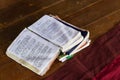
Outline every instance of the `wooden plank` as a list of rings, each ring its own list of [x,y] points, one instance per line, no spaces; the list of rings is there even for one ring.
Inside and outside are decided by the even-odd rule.
[[[0,34],[4,34],[5,35],[0,35],[0,41],[1,39],[0,44],[0,45],[4,45],[0,48],[3,50],[4,50],[4,53],[7,47],[13,40],[23,28],[28,26],[29,25],[33,23],[36,18],[35,17],[39,15],[36,14],[31,17],[28,17],[24,19],[23,19],[17,23],[14,24],[9,26],[11,28],[4,29],[6,30],[2,29],[1,28],[1,33]],[[88,6],[88,2],[86,2],[86,0],[84,2],[84,0],[80,3],[79,4],[82,4],[82,6],[78,7],[79,6],[69,9],[71,10],[71,14],[75,9],[76,11],[76,8],[80,8],[81,7],[82,8],[86,6],[87,4]],[[79,0],[76,0],[76,3],[75,1],[74,6],[77,2],[77,4],[79,3],[77,1]],[[67,5],[67,3],[66,1],[64,5],[62,5],[60,6],[65,6],[66,3]],[[72,3],[73,2],[69,2],[69,4],[72,4],[73,7],[73,4]],[[93,2],[90,0],[89,4]],[[59,10],[63,10],[63,7],[62,8]],[[52,6],[50,9],[51,11]],[[63,13],[65,11],[64,9]],[[71,5],[68,6],[70,7]],[[68,11],[67,9],[66,12]],[[54,9],[54,6],[53,7]],[[5,33],[6,32],[8,33]],[[8,35],[9,34],[11,35]],[[5,43],[7,44],[4,44]]]
[[[6,49],[10,43],[13,41],[14,38],[19,34],[19,32],[21,32],[22,29],[27,25],[29,25],[30,23],[33,23],[34,17],[27,19],[27,21],[23,20],[18,22],[18,23],[14,24],[5,29],[1,29],[1,31],[0,31],[0,45],[2,45],[2,46],[0,46],[0,48],[1,50],[0,50],[0,56],[2,57],[0,58],[0,63],[2,66],[0,68],[1,73],[0,73],[0,79],[2,79],[2,80],[4,79],[5,80],[9,79],[5,76],[7,74],[7,75],[11,75],[11,79],[13,79],[16,76],[15,74],[22,74],[22,75],[20,75],[20,77],[16,78],[16,80],[20,80],[22,78],[23,79],[23,76],[25,76],[25,74],[22,74],[22,73],[26,73],[27,75],[29,75],[30,78],[30,76],[33,77],[34,75],[32,71],[29,71],[28,69],[25,68],[20,70],[22,70],[22,73],[21,72],[19,72],[19,70],[17,69],[18,66],[14,66],[14,67],[12,67],[13,65],[17,65],[18,64],[11,60],[10,58],[9,58],[5,54]],[[63,64],[60,64],[61,63],[56,61],[55,64],[52,66],[51,70],[48,73],[47,75],[48,75],[58,69],[60,66],[62,66]],[[81,7],[82,8],[85,7],[86,5],[88,5],[88,3],[83,3],[84,1],[82,3],[83,5],[77,8],[79,8]],[[72,8],[68,11],[75,10],[77,7],[76,8]],[[15,74],[10,74],[11,72],[14,72]],[[9,70],[11,66],[13,69]],[[28,77],[24,77],[24,79],[27,79]],[[35,15],[38,16],[38,15],[36,15],[36,13],[35,14],[32,14],[34,16]],[[60,6],[65,6],[65,4]],[[89,5],[92,1],[89,2]],[[72,2],[68,4],[71,4]],[[79,2],[77,2],[77,5]],[[60,9],[63,10],[63,8]],[[69,7],[71,6],[69,5]],[[23,24],[25,22],[25,24]],[[43,79],[40,77],[41,79]],[[50,8],[51,11],[51,8]],[[66,11],[67,12],[67,10]],[[31,20],[31,19],[33,19]],[[13,22],[11,21],[11,22]],[[23,23],[21,24],[21,23]],[[21,27],[21,26],[23,26]],[[11,34],[9,35],[9,34]],[[22,77],[20,78],[20,77]],[[67,3],[67,2],[66,2]],[[49,10],[48,10],[49,11]],[[61,11],[60,11],[61,12]],[[40,13],[40,12],[39,12]],[[61,13],[60,13],[61,14]],[[70,14],[71,14],[71,13]],[[27,17],[28,18],[28,17]],[[30,19],[30,20],[29,20]],[[3,35],[4,34],[4,35]],[[58,67],[59,66],[59,67]],[[36,76],[35,76],[36,77]],[[29,80],[29,79],[28,80]]]
[[[8,28],[4,29],[6,30],[2,29],[0,35],[1,33],[0,38],[0,45],[3,45],[1,46],[0,47],[1,51],[0,56],[3,57],[1,56],[6,56],[5,53],[5,52],[7,48],[17,35],[21,32],[24,27],[26,27],[26,25],[30,25],[29,24],[34,22],[31,20],[34,20],[34,17],[30,17],[32,18],[28,18],[26,21],[26,19],[19,22],[13,25],[12,24],[10,28]],[[86,3],[86,0],[85,1],[83,0],[83,2],[79,3],[80,4],[82,4],[82,6],[78,7],[78,8],[82,7],[81,8],[85,7],[88,3],[87,1]],[[8,63],[6,62],[10,60],[6,60],[9,58],[4,58],[6,59],[4,62],[4,63]],[[73,12],[74,8],[72,8],[72,12],[71,13]],[[91,0],[89,3],[89,4],[92,2]],[[72,4],[72,2],[71,2],[68,4]],[[62,5],[60,6],[66,6],[64,5],[66,4]],[[76,6],[75,9],[76,10],[77,7]],[[63,8],[60,9],[63,10]],[[3,62],[0,63],[1,65],[2,63]],[[78,4],[78,1],[77,3]],[[50,9],[51,11],[51,8]],[[2,61],[2,58],[1,59]]]
[[[120,10],[118,10],[114,12],[96,21],[84,27],[89,30],[91,30],[89,31],[93,34],[91,35],[92,37],[92,41],[96,36],[97,38],[99,34],[100,35],[104,33],[110,29],[117,23],[120,21]],[[16,73],[16,74],[21,75],[20,77],[22,77],[26,75],[21,73],[27,73],[25,74],[32,76],[30,77],[27,77],[24,79],[28,80],[32,78],[31,77],[34,78],[37,80],[37,79],[41,80],[39,79],[43,79],[43,77],[39,77],[36,75],[32,74],[32,72],[30,72],[26,69],[23,69],[20,73],[18,72],[18,74],[17,71],[19,71],[17,68],[20,67],[17,63],[12,62],[12,63],[6,65],[1,68],[0,69],[2,75],[3,75],[5,76],[1,77],[2,80],[5,79],[3,80],[7,80],[7,76],[6,78],[5,74],[11,75],[9,74],[15,72],[16,72]],[[11,70],[9,70],[9,67],[13,67],[13,69]],[[57,66],[56,67],[58,66],[59,67],[57,63],[53,64]],[[22,78],[18,79],[20,78],[16,78],[16,80],[20,80]],[[12,80],[14,76],[17,76],[15,75],[12,75],[12,79],[11,77]],[[54,67],[52,67],[51,70],[54,70],[52,68]],[[17,65],[16,67],[13,66]],[[23,68],[22,66],[20,69]],[[8,73],[9,71],[10,73]],[[47,75],[48,77],[48,74]]]
[[[0,11],[1,9],[5,9],[5,8],[15,4],[16,3],[20,1],[21,0],[0,0]]]
[[[99,0],[73,0],[75,1],[71,0],[61,0],[57,2],[47,6],[43,6],[41,8],[41,5],[38,5],[38,4],[40,0],[38,0],[35,5],[35,2],[32,3],[32,1],[31,4],[34,4],[35,7],[30,8],[32,7],[28,5],[30,4],[30,3],[25,1],[25,3],[24,1],[22,2],[17,4],[9,9],[7,9],[4,11],[0,12],[0,28],[4,28],[8,26],[13,24],[22,20],[23,22],[23,20],[25,21],[31,18],[31,17],[34,18],[33,22],[35,21],[45,14],[50,14],[48,13],[55,14],[56,14],[62,17],[64,17],[70,15],[74,12],[76,12],[79,8],[79,10],[82,9],[90,4],[95,2]],[[50,3],[49,0],[48,2]],[[22,6],[20,7],[17,6]],[[10,13],[7,12],[12,12]],[[45,5],[45,3],[43,4]],[[23,3],[24,2],[24,5]]]
[[[26,15],[31,14],[31,13],[36,11],[37,10],[42,10],[48,7],[52,6],[61,2],[63,0],[45,0],[47,1],[39,0],[35,0],[37,1],[31,0],[22,0],[9,7],[5,8],[1,10],[0,11],[0,23],[1,25],[4,24],[2,25],[10,23],[15,20],[25,16]]]
[[[0,68],[0,80],[26,80],[28,77],[36,75],[36,74],[29,70],[24,67],[23,67],[15,62],[13,60],[12,62],[5,65],[1,67]],[[13,67],[13,65],[14,65],[14,66]]]
[[[100,18],[100,19],[97,20],[83,27],[86,29],[90,31],[91,36],[90,36],[93,42],[96,38],[97,38],[105,33],[114,27],[115,25],[120,24],[120,8],[119,10],[112,12],[112,13]]]
[[[0,60],[1,64],[4,64],[0,66],[0,80],[9,80],[7,79],[15,80],[13,79],[20,80],[29,80],[33,78],[33,79],[38,80],[43,79],[43,77],[38,76],[32,72],[25,68],[21,66],[15,62],[11,60],[5,55],[5,51],[7,47],[17,35],[23,28],[31,24],[36,19],[33,19],[39,15],[37,13],[33,14],[31,18],[25,17],[28,19],[23,19],[19,21],[16,23],[15,23],[4,29],[1,29],[0,32],[0,45],[3,45],[1,46],[0,47],[1,48],[2,48],[0,52],[1,57]],[[118,2],[119,4],[119,1],[118,0],[114,0],[117,2],[112,3],[114,4],[109,3],[111,6],[112,4],[115,9],[116,10],[112,9],[113,10],[108,9],[107,5],[106,7],[107,7],[107,11],[105,8],[104,16],[102,13],[103,10],[101,10],[96,13],[95,12],[97,8],[95,7],[100,7],[101,6],[101,8],[103,8],[102,5],[101,5],[100,6],[101,2],[96,4],[94,8],[96,8],[94,11],[92,10],[91,9],[91,8],[93,5],[91,6],[89,6],[88,13],[91,13],[91,11],[93,11],[93,13],[98,15],[98,13],[99,13],[100,16],[98,16],[88,17],[87,19],[91,19],[91,22],[87,23],[86,19],[85,15],[83,18],[87,25],[86,26],[82,26],[84,28],[90,30],[91,34],[92,41],[93,40],[97,37],[104,33],[114,26],[114,25],[120,21],[120,12],[119,8],[120,9],[118,5],[115,8],[115,4]],[[50,74],[56,70],[61,66],[63,65],[61,64],[60,63],[56,61],[53,65],[49,72],[44,77],[48,76]],[[79,17],[80,15],[79,14],[75,20],[74,19],[73,17],[72,21],[67,19],[69,18],[68,17],[63,19],[67,20],[69,20],[67,21],[73,23],[77,21],[79,22],[80,17]],[[77,23],[78,26],[81,26],[81,24],[82,23]],[[1,61],[2,58],[2,61],[5,61],[3,62],[1,62]],[[83,9],[83,10],[87,10],[85,9],[87,8]],[[9,75],[10,77],[6,76]],[[69,17],[71,18],[70,15]],[[109,0],[105,0],[107,1]],[[105,2],[102,3],[103,4]],[[99,5],[99,6],[96,6],[98,5]],[[76,12],[75,13],[76,15]],[[93,18],[95,19],[92,19]],[[8,62],[10,63],[7,63]],[[13,69],[10,69],[11,68]],[[28,77],[25,77],[26,76]]]
[[[101,17],[105,16],[110,13],[119,9],[120,7],[120,3],[119,5],[120,1],[120,0],[113,0],[115,1],[111,0],[101,0],[100,2],[86,8],[87,9],[81,10],[79,11],[70,16],[67,17],[69,18],[65,18],[65,20],[75,25],[80,27],[83,26],[84,26],[100,18]]]

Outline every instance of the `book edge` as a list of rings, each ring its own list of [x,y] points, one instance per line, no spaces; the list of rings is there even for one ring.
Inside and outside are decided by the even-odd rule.
[[[39,74],[40,70],[39,70],[27,62],[23,60],[11,53],[7,50],[6,53],[7,56],[15,61],[25,67],[39,75],[41,74]]]

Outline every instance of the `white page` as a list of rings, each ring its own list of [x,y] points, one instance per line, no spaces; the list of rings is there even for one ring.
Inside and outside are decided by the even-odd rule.
[[[22,59],[35,67],[39,70],[41,70],[45,69],[51,60],[55,56],[59,54],[58,51],[59,53],[59,47],[58,47],[47,41],[43,39],[37,35],[27,29],[24,29],[20,34],[13,42],[9,47],[7,50],[7,52],[11,53],[16,56],[20,58],[21,59]]]
[[[41,36],[56,44],[62,47],[64,45],[69,41],[75,37],[78,33],[78,31],[72,28],[65,25],[52,17],[51,17],[47,15],[44,16],[29,27],[28,28]]]

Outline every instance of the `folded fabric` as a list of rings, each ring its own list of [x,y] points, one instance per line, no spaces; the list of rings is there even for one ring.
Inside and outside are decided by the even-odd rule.
[[[120,80],[120,54],[116,59],[106,66],[101,72],[96,75],[97,76],[92,79],[94,80]]]
[[[102,36],[97,39],[92,45],[85,49],[81,52],[77,54],[74,58],[70,60],[63,66],[58,70],[46,78],[45,80],[90,80],[98,73],[109,63],[115,58],[119,55],[120,51],[120,25],[118,25],[116,26],[108,32]]]

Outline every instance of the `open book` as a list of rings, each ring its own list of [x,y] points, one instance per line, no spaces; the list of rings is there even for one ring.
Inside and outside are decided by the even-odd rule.
[[[44,15],[44,16],[27,28],[24,29],[11,44],[8,48],[6,52],[7,55],[14,60],[24,66],[28,68],[34,72],[42,76],[43,75],[47,72],[52,64],[59,55],[61,51],[65,56],[60,58],[59,60],[63,62],[66,60],[66,55],[73,55],[84,48],[88,46],[90,42],[89,41],[89,31],[76,28],[76,27],[62,20],[52,16],[46,15]]]

